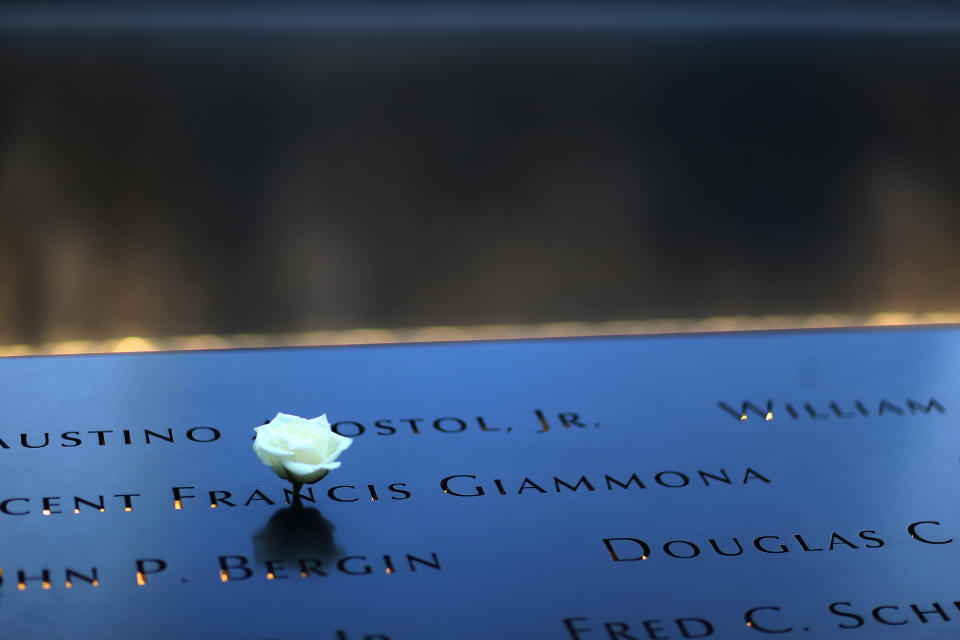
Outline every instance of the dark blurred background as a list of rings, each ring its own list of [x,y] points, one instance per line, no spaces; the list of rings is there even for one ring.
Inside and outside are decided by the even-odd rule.
[[[343,328],[781,314],[960,311],[960,13],[951,4],[737,4],[487,5],[344,9],[323,5],[44,4],[0,6],[0,344],[204,333],[277,332]]]

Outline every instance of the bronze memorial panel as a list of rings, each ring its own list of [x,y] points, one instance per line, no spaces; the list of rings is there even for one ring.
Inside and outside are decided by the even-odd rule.
[[[203,638],[357,640],[532,638],[583,640],[710,638],[960,638],[960,431],[960,332],[952,327],[514,341],[350,347],[11,358],[0,360],[0,457],[4,477],[0,495],[0,638]],[[335,469],[291,498],[293,488],[253,452],[254,430],[281,412],[310,419],[325,413],[334,431],[352,439]]]

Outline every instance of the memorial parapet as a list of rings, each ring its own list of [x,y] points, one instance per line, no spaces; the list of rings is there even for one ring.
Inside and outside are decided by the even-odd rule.
[[[5,638],[150,637],[285,639],[555,638],[560,640],[702,638],[942,638],[960,634],[960,593],[955,576],[960,554],[960,438],[954,416],[960,401],[960,331],[952,327],[545,340],[13,358],[0,359],[0,455],[4,480],[0,489],[0,624]],[[353,439],[337,470],[297,492],[253,455],[254,430],[280,411],[310,418],[326,413],[334,432]]]

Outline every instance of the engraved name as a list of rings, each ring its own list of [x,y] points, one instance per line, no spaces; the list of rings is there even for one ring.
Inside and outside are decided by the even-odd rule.
[[[166,443],[171,444],[176,442],[199,443],[207,443],[216,441],[222,436],[218,429],[208,426],[196,426],[184,430],[164,429],[110,429],[65,431],[60,433],[45,432],[36,434],[20,433],[12,437],[0,438],[0,449],[10,449],[17,446],[27,449],[38,449],[57,445],[64,448],[72,448],[81,446],[136,445],[149,445],[157,443]]]
[[[844,419],[923,414],[944,414],[946,409],[936,398],[930,397],[926,403],[909,398],[901,402],[895,402],[885,399],[870,403],[858,399],[841,403],[834,401],[816,403],[810,402],[777,402],[770,400],[763,402],[744,401],[738,404],[721,401],[717,403],[718,408],[725,414],[740,422],[744,422],[751,418],[767,421],[771,421],[781,416],[795,420],[808,419],[819,420],[831,418],[836,419]]]
[[[703,638],[713,635],[715,628],[714,624],[705,618],[697,617],[688,617],[665,620],[655,618],[629,622],[621,621],[609,621],[595,622],[584,616],[563,618],[563,627],[569,640],[588,640],[593,637],[599,640],[640,640],[641,638],[653,640],[668,640],[678,637],[688,639]],[[668,635],[677,631],[680,635]]]
[[[691,471],[670,470],[641,474],[628,472],[506,478],[492,477],[483,478],[474,474],[453,474],[439,480],[439,489],[449,497],[470,498],[495,495],[504,496],[606,492],[635,492],[639,490],[734,486],[772,484],[771,478],[750,466],[741,471],[722,468]],[[178,485],[170,488],[169,498],[160,503],[155,496],[145,496],[138,492],[75,495],[17,496],[0,498],[0,516],[26,516],[39,513],[43,516],[62,516],[71,512],[76,515],[112,511],[131,512],[164,504],[176,511],[198,508],[225,509],[293,504],[294,494],[289,488],[212,489],[200,488],[194,485]],[[303,503],[315,504],[324,498],[333,503],[369,503],[405,501],[414,497],[414,488],[403,481],[377,484],[339,484],[324,488],[302,487],[297,495]]]
[[[732,477],[724,468],[707,471],[699,470],[695,473],[686,473],[678,471],[661,471],[647,478],[646,484],[635,472],[629,476],[609,474],[597,475],[591,478],[586,475],[561,477],[555,476],[532,479],[527,477],[505,481],[499,478],[491,478],[481,482],[476,475],[462,474],[447,476],[439,484],[445,494],[458,497],[477,497],[487,495],[510,495],[559,493],[583,491],[590,492],[599,490],[618,491],[633,489],[646,489],[648,485],[669,488],[680,488],[700,485],[708,487],[719,485],[747,484],[751,482],[770,483],[770,479],[748,466],[745,471]]]
[[[814,626],[823,631],[822,622],[804,620],[804,615],[795,607],[767,604],[746,609],[739,621],[729,618],[714,621],[700,616],[643,619],[629,614],[616,620],[601,619],[580,615],[563,618],[561,627],[565,633],[561,636],[570,640],[669,640],[675,638],[691,639],[713,637],[715,633],[728,637],[744,635],[763,637],[772,634],[789,634],[814,631]],[[894,600],[882,600],[866,603],[861,600],[849,599],[830,602],[825,608],[827,626],[837,629],[872,629],[878,632],[885,628],[907,626],[908,630],[925,624],[942,629],[960,621],[960,600],[906,602]],[[901,630],[905,637],[911,637],[908,631]],[[955,635],[942,635],[937,637],[955,637]]]
[[[870,625],[878,630],[884,627],[934,623],[960,622],[960,601],[955,600],[947,605],[939,602],[913,603],[897,603],[883,602],[879,604],[865,605],[851,601],[839,601],[831,603],[828,608],[831,615],[839,619],[836,626],[842,629],[854,629]]]
[[[508,434],[516,430],[541,434],[551,431],[577,430],[599,428],[600,424],[575,411],[563,411],[551,412],[535,408],[525,419],[514,421],[509,424],[497,423],[482,416],[469,418],[452,416],[432,418],[386,418],[369,421],[340,420],[331,424],[331,430],[345,437],[356,438],[366,435],[382,436],[436,434],[487,433]],[[193,426],[188,428],[121,428],[79,429],[56,431],[8,433],[0,432],[0,450],[21,448],[31,450],[52,447],[73,449],[77,447],[138,446],[150,445],[159,446],[177,444],[203,444],[221,440],[221,430],[212,426]],[[243,437],[252,432],[240,428]]]
[[[800,534],[767,533],[752,538],[730,537],[717,537],[704,540],[676,539],[653,543],[637,537],[617,537],[603,538],[602,543],[611,561],[616,563],[642,561],[658,556],[679,559],[688,559],[706,556],[718,556],[731,557],[755,554],[776,555],[795,552],[827,552],[861,550],[878,550],[886,546],[886,540],[877,533],[877,529],[863,529],[855,532],[832,532],[813,535],[808,533]],[[917,542],[928,545],[941,545],[954,543],[954,539],[943,532],[941,522],[933,520],[911,522],[905,529],[908,536]]]
[[[338,575],[353,576],[391,575],[399,573],[440,572],[443,568],[437,552],[416,554],[412,553],[373,555],[349,555],[333,559],[306,557],[291,559],[265,559],[262,570],[254,565],[246,555],[219,555],[215,566],[221,583],[242,581],[257,577],[270,581],[294,578],[305,579]],[[136,558],[126,577],[114,574],[111,579],[103,577],[103,572],[96,566],[80,569],[68,567],[61,572],[47,567],[35,569],[18,568],[7,572],[14,577],[12,583],[18,591],[37,590],[51,590],[62,584],[66,590],[81,586],[98,589],[104,581],[143,587],[158,581],[189,583],[189,578],[183,577],[181,572],[171,572],[169,562],[161,558]],[[4,573],[0,570],[0,586],[4,586]],[[213,577],[209,570],[206,576]]]

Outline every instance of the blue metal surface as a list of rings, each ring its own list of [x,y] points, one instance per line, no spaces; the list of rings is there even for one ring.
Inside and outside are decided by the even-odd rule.
[[[950,327],[910,330],[836,331],[6,359],[0,362],[0,459],[3,468],[0,490],[0,629],[10,638],[96,637],[373,638],[761,638],[786,629],[782,637],[944,638],[960,633],[956,566],[960,558],[958,391],[960,333]],[[356,441],[300,511],[286,507],[283,482],[251,452],[253,428],[280,411],[311,417],[323,413]],[[210,508],[210,491],[230,492],[229,502]],[[181,509],[175,509],[173,487],[181,487]],[[91,578],[96,567],[98,587],[65,570]],[[745,400],[757,407],[738,419]]]

